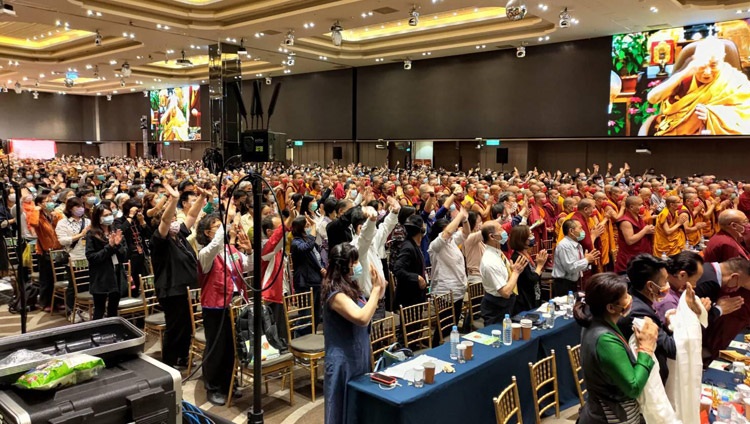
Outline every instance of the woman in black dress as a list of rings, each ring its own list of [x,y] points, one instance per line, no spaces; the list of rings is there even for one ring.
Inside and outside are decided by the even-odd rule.
[[[513,314],[538,308],[541,304],[541,275],[548,256],[546,250],[541,249],[534,259],[532,253],[535,241],[529,227],[525,225],[519,225],[512,228],[510,233],[508,245],[513,252],[510,261],[515,262],[521,256],[525,257],[528,261],[528,263],[519,276],[517,284],[518,294],[513,309]]]

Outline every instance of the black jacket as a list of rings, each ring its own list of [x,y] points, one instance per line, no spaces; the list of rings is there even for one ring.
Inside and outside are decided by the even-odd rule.
[[[658,315],[651,305],[649,300],[644,297],[640,292],[632,291],[632,308],[630,314],[626,317],[620,319],[618,323],[618,327],[628,341],[633,333],[632,327],[634,318],[640,318],[649,317],[659,327],[655,355],[660,367],[660,376],[664,384],[669,376],[669,371],[667,365],[667,359],[676,359],[676,348],[672,333],[666,327],[661,321]]]
[[[416,244],[412,238],[407,238],[401,245],[395,262],[392,267],[393,272],[397,282],[396,293],[396,304],[405,307],[424,302],[426,298],[426,290],[419,287],[418,277],[422,276],[424,279],[425,271],[424,260],[420,246]]]
[[[320,271],[323,267],[319,260],[319,248],[314,241],[316,239],[306,234],[304,237],[293,237],[290,251],[293,265],[293,281],[295,290],[309,290],[310,287],[320,287],[322,280],[322,276]],[[316,257],[316,252],[317,250],[318,256]]]
[[[348,211],[336,219],[330,222],[326,227],[326,231],[328,238],[328,249],[329,257],[332,249],[339,244],[346,242],[351,242],[353,239],[353,235],[351,227],[351,218],[354,208],[350,208]]]
[[[108,240],[103,240],[88,232],[85,239],[86,243],[85,253],[89,263],[90,281],[90,286],[89,291],[93,294],[104,294],[120,291],[123,275],[120,268],[116,271],[111,257],[115,253],[121,266],[127,259],[127,248],[124,241],[117,246],[110,246]]]
[[[704,263],[703,274],[697,281],[694,289],[696,295],[700,298],[708,297],[713,305],[717,302],[721,294],[721,283],[719,280],[715,269],[711,263]],[[708,329],[721,315],[721,310],[714,305],[711,308],[708,312]],[[739,295],[739,293],[730,295],[731,296]]]

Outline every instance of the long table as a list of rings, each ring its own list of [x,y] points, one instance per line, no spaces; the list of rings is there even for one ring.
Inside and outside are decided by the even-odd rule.
[[[474,359],[462,365],[449,359],[450,347],[448,342],[424,353],[430,356],[453,363],[456,372],[452,374],[442,373],[435,376],[435,383],[418,389],[400,380],[402,386],[389,390],[384,390],[364,376],[351,381],[347,389],[347,424],[394,423],[413,424],[436,423],[495,423],[495,413],[492,399],[511,383],[512,375],[517,378],[524,422],[535,422],[535,417],[528,363],[547,357],[554,348],[556,355],[559,396],[562,410],[578,403],[577,391],[566,348],[580,343],[580,328],[574,321],[558,317],[554,329],[534,330],[529,341],[514,341],[511,346],[496,348],[474,343]],[[485,334],[491,334],[492,329],[500,329],[499,324],[479,330]]]

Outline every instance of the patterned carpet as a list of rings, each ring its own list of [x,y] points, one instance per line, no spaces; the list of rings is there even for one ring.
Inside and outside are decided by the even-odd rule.
[[[295,372],[295,384],[294,403],[290,407],[288,384],[282,390],[280,380],[270,380],[267,394],[263,394],[263,405],[265,424],[316,424],[323,423],[324,408],[322,379],[316,384],[316,402],[311,402],[310,380],[308,371],[299,367]],[[183,384],[183,396],[185,400],[216,415],[236,423],[246,423],[246,413],[252,407],[252,386],[243,389],[243,397],[234,401],[231,407],[216,407],[207,401],[199,371],[191,380]],[[47,313],[37,311],[29,313],[27,320],[27,332],[52,328],[69,324],[59,312],[51,316]],[[7,306],[3,305],[0,309],[0,337],[20,334],[20,316],[8,313]],[[156,337],[148,336],[145,348],[146,353],[156,359],[160,359],[160,345]],[[251,379],[245,378],[242,384],[251,386]],[[183,377],[188,375],[183,372]]]

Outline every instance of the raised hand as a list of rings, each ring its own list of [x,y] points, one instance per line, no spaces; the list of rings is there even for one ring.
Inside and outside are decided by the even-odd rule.
[[[252,244],[247,235],[244,231],[237,231],[237,246],[247,254],[249,254],[253,252]]]
[[[537,254],[535,260],[536,264],[538,267],[542,266],[546,263],[548,258],[548,254],[546,250],[542,248]]]
[[[520,274],[522,273],[525,268],[529,263],[525,256],[519,256],[517,260],[512,264],[512,269],[513,273]]]

